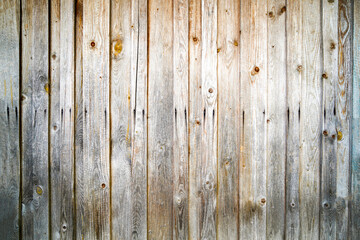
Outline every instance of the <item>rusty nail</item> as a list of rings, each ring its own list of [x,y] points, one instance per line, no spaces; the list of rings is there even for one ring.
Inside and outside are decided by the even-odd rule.
[[[324,130],[323,133],[324,136],[328,136],[328,134],[327,130]]]
[[[265,204],[266,203],[266,199],[264,198],[262,198],[261,201],[262,204]]]
[[[101,187],[104,189],[106,187],[105,183],[102,183]]]
[[[254,69],[255,72],[259,72],[260,71],[259,67],[256,66]]]
[[[196,44],[198,42],[198,38],[197,37],[193,37],[193,40]]]
[[[237,46],[238,46],[238,43],[235,39],[234,41],[234,45]]]
[[[297,71],[301,72],[303,67],[301,66],[303,65],[298,65],[297,70]]]
[[[327,73],[323,73],[322,76],[323,77],[321,78],[328,79],[328,77]]]
[[[273,18],[274,16],[273,12],[271,10],[268,15],[269,15],[270,18]]]
[[[209,91],[209,93],[213,93],[213,89],[211,88],[207,91]]]
[[[336,48],[335,43],[331,43],[330,48],[331,49],[335,49]]]
[[[57,130],[57,126],[55,124],[53,127],[54,132],[55,131]]]
[[[56,59],[56,55],[54,54],[52,55],[52,59],[56,60],[54,59]]]
[[[221,50],[219,47],[217,50],[217,52],[218,54]]]
[[[196,120],[196,124],[200,125],[200,121],[198,120]]]
[[[334,140],[336,136],[334,135],[332,135],[332,137]]]
[[[286,6],[283,6],[281,9],[281,13],[284,13],[286,10]]]
[[[95,42],[93,40],[91,43],[91,47],[95,47]]]

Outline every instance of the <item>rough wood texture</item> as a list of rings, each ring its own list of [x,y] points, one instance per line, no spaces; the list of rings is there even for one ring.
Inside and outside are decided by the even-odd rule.
[[[19,239],[19,221],[20,171],[20,151],[19,140],[20,110],[19,106],[20,68],[20,61],[19,57],[20,49],[20,1],[16,0],[6,0],[0,1],[0,79],[1,83],[0,94],[0,184],[0,239]]]
[[[148,8],[148,32],[149,30],[148,47],[148,106],[148,210],[148,239],[171,239],[173,234],[173,158],[174,160],[173,152],[174,118],[173,79],[173,1],[165,0],[150,0]]]
[[[217,239],[238,239],[238,215],[239,211],[238,207],[239,187],[239,168],[240,150],[238,146],[240,145],[240,130],[239,128],[241,119],[240,108],[240,64],[240,48],[239,44],[240,40],[240,1],[226,0],[220,0],[218,3],[217,37],[218,59],[218,69],[217,73],[218,83],[218,140],[217,148],[218,164],[218,190],[217,201],[218,205],[217,214],[218,218],[217,229]]]
[[[173,225],[173,239],[188,239],[188,226],[189,222],[188,207],[188,150],[188,109],[189,111],[188,102],[188,30],[188,0],[176,0],[174,3],[173,16],[174,26],[173,51],[174,55],[173,58],[174,84],[173,88],[174,104],[174,148],[173,152],[174,156],[173,187]]]
[[[47,90],[51,96],[51,100],[50,123],[49,122],[51,144],[50,149],[51,185],[51,233],[52,239],[69,239],[75,237],[74,224],[75,224],[74,201],[74,124],[74,77],[75,63],[74,46],[75,4],[73,0],[67,0],[65,1],[51,1],[51,43],[50,74],[51,78],[50,85]]]
[[[263,0],[255,1],[241,1],[241,46],[247,46],[241,49],[241,112],[242,116],[240,128],[241,128],[241,137],[240,180],[240,238],[245,239],[250,236],[256,239],[262,239],[266,238],[266,147],[267,103],[267,1]]]
[[[42,0],[22,0],[22,94],[21,98],[22,110],[22,149],[21,159],[22,163],[22,238],[27,239],[45,239],[49,238],[49,194],[50,196],[49,185],[48,163],[49,159],[48,152],[49,95],[47,90],[49,89],[49,82],[48,78],[49,68],[48,52],[49,48],[48,41],[49,34],[48,29],[48,1]]]

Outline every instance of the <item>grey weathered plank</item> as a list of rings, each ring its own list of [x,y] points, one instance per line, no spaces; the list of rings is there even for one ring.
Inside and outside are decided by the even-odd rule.
[[[240,150],[238,146],[240,145],[240,122],[241,118],[240,109],[240,48],[239,44],[240,40],[240,1],[226,0],[220,0],[218,3],[218,28],[217,37],[218,59],[218,69],[217,73],[218,81],[218,141],[217,145],[218,165],[218,194],[217,198],[218,206],[217,213],[218,211],[217,235],[218,239],[238,239],[238,223],[239,171]]]
[[[241,125],[241,139],[240,178],[240,239],[246,239],[250,237],[256,239],[264,239],[266,236],[266,133],[267,115],[266,111],[267,103],[267,19],[267,1],[263,0],[256,1],[241,1],[241,46],[245,46],[241,49],[241,112],[242,116]]]
[[[51,49],[50,68],[51,84],[48,90],[51,95],[50,127],[50,138],[51,144],[50,148],[51,186],[51,239],[69,239],[75,237],[75,211],[74,201],[74,147],[74,89],[75,78],[74,73],[75,69],[74,46],[75,5],[73,0],[60,1],[51,1]]]
[[[0,167],[1,171],[0,176],[0,239],[19,239],[19,221],[20,171],[20,157],[19,134],[19,129],[20,121],[19,117],[20,111],[19,103],[20,71],[20,14],[20,1],[16,0],[4,0],[0,2],[0,83],[1,86],[0,93]]]
[[[300,165],[299,167],[300,207],[299,211],[300,215],[300,239],[315,239],[319,238],[319,211],[320,189],[320,171],[321,149],[322,123],[322,112],[321,101],[322,83],[321,52],[321,1],[316,1],[307,0],[301,2],[302,18],[302,70],[303,72],[301,84],[300,124]]]
[[[287,105],[288,109],[287,136],[286,182],[286,210],[285,235],[286,239],[296,240],[300,238],[299,197],[299,170],[300,138],[300,113],[301,91],[301,82],[303,73],[302,60],[302,13],[301,9],[302,5],[300,1],[287,1],[287,7],[286,34],[287,46]]]
[[[22,166],[22,237],[25,239],[45,239],[49,238],[49,185],[48,162],[49,158],[48,153],[48,133],[49,97],[48,93],[49,83],[48,78],[49,68],[48,53],[49,47],[48,42],[49,36],[48,27],[49,21],[48,14],[48,1],[42,0],[38,1],[30,0],[22,0],[22,94],[21,98],[22,110],[22,152],[21,156]]]
[[[201,213],[202,195],[200,190],[202,189],[201,175],[198,170],[201,166],[201,135],[203,127],[201,122],[204,111],[200,102],[202,102],[201,90],[202,86],[201,77],[202,32],[201,19],[201,0],[190,0],[189,5],[189,87],[189,156],[189,239],[199,239],[200,237],[201,228],[200,227],[202,223]]]
[[[82,5],[83,9],[83,18],[78,18],[77,21],[83,20],[82,51],[82,65],[76,67],[82,69],[82,82],[80,82],[82,89],[80,92],[77,85],[76,94],[82,94],[81,98],[77,96],[76,106],[81,105],[82,119],[79,119],[79,113],[77,113],[77,120],[76,127],[82,123],[81,129],[76,133],[77,137],[81,138],[82,144],[77,143],[81,149],[76,157],[76,181],[77,217],[78,221],[77,228],[77,234],[78,238],[91,239],[110,239],[110,233],[110,158],[109,154],[110,150],[109,93],[109,13],[110,5],[108,0],[99,0],[93,1],[85,0]],[[81,8],[80,3],[76,6]],[[78,13],[82,9],[77,9]],[[77,28],[80,27],[78,21]]]
[[[174,156],[173,197],[173,225],[173,239],[188,239],[188,226],[189,222],[188,213],[188,192],[189,194],[188,185],[188,127],[188,70],[188,34],[189,30],[188,21],[188,0],[176,0],[174,2],[173,17],[174,27],[173,48],[174,84],[173,88],[174,108],[174,148],[173,152]]]
[[[132,202],[131,195],[131,117],[130,95],[131,75],[131,8],[130,1],[124,1],[116,0],[111,2],[111,40],[110,44],[111,56],[111,86],[110,90],[111,96],[110,108],[111,126],[111,218],[112,230],[111,235],[113,239],[130,239],[131,233],[131,206]]]
[[[147,0],[133,0],[132,3],[131,15],[132,19],[131,44],[132,49],[131,56],[131,109],[133,113],[131,116],[131,154],[132,170],[131,189],[132,203],[131,216],[132,230],[132,239],[147,239],[147,8]]]
[[[334,1],[323,1],[322,12],[322,33],[323,37],[322,41],[323,73],[323,91],[322,106],[323,117],[322,158],[322,163],[320,211],[320,239],[332,239],[336,238],[336,205],[335,207],[336,191],[336,139],[331,136],[336,136],[336,117],[335,113],[336,93],[336,85],[338,74],[338,50],[338,0]]]
[[[355,240],[360,236],[360,1],[354,1],[353,18],[353,60],[353,68],[352,101],[352,141],[351,164],[352,171],[351,180],[351,193],[352,191],[351,201],[349,230],[349,238]]]
[[[339,42],[338,53],[338,76],[336,86],[337,89],[336,94],[336,118],[337,124],[336,128],[337,132],[337,150],[336,154],[337,158],[337,174],[336,179],[337,183],[336,188],[336,239],[348,239],[349,222],[348,224],[349,214],[350,179],[350,143],[351,97],[352,71],[352,10],[352,0],[339,0],[339,10],[338,8],[339,18],[338,31],[339,35],[338,44]]]
[[[285,175],[286,153],[286,135],[287,113],[287,106],[286,99],[287,95],[286,88],[287,81],[286,70],[286,27],[285,23],[286,17],[286,0],[268,0],[268,6],[267,19],[268,30],[267,45],[268,49],[267,54],[267,63],[268,67],[267,78],[267,133],[267,143],[266,148],[267,154],[267,183],[266,187],[267,191],[266,212],[266,237],[269,239],[283,239],[285,235]]]
[[[171,239],[173,232],[173,188],[172,184],[173,180],[173,127],[174,123],[173,76],[173,1],[163,0],[150,0],[148,8],[148,29],[149,33],[148,46],[148,104],[148,239]]]

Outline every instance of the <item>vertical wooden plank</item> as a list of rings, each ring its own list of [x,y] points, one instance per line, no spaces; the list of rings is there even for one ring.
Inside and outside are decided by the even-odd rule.
[[[173,18],[174,25],[173,50],[174,55],[173,58],[174,84],[173,88],[174,104],[174,165],[173,210],[174,215],[173,220],[174,225],[173,232],[173,239],[188,239],[188,226],[189,222],[188,213],[188,146],[188,89],[188,17],[188,0],[179,0],[174,1]]]
[[[269,239],[283,239],[285,235],[285,174],[286,152],[286,140],[287,108],[286,98],[287,94],[286,89],[287,80],[286,71],[286,0],[268,0],[268,35],[267,40],[268,54],[267,58],[268,73],[267,80],[268,84],[267,91],[267,144],[266,149],[267,153],[267,178],[266,225],[266,237]]]
[[[218,3],[217,43],[218,51],[218,70],[217,74],[218,78],[218,130],[219,134],[218,139],[218,195],[217,199],[218,205],[218,216],[217,235],[218,239],[238,239],[238,217],[239,177],[239,169],[238,168],[240,156],[240,150],[238,146],[240,145],[240,122],[241,118],[240,109],[240,71],[239,67],[240,55],[240,1],[226,0],[219,0]]]
[[[322,143],[323,147],[322,154],[321,185],[320,220],[320,239],[332,239],[336,238],[336,208],[335,204],[336,194],[336,141],[335,137],[336,133],[336,110],[335,106],[336,100],[336,83],[338,75],[338,70],[337,66],[338,62],[338,53],[337,49],[338,43],[338,1],[322,1],[322,36],[323,72],[323,95],[322,102],[323,124],[323,132]]]
[[[348,237],[349,202],[350,180],[350,143],[351,95],[352,71],[352,0],[339,0],[339,16],[338,31],[339,35],[338,62],[338,80],[336,85],[337,87],[336,109],[337,131],[337,170],[336,203],[336,237],[339,239],[347,239]]]
[[[51,178],[51,231],[52,239],[68,239],[74,237],[74,219],[75,217],[74,210],[74,141],[74,76],[75,64],[74,59],[74,43],[75,5],[73,0],[67,0],[65,1],[51,1],[51,51],[50,66],[51,86],[48,91],[51,95],[50,134],[51,143],[50,150]]]
[[[22,205],[22,237],[25,239],[45,239],[49,237],[49,186],[48,163],[49,159],[48,152],[48,131],[49,97],[47,89],[49,88],[48,75],[49,64],[48,57],[48,41],[49,37],[48,28],[49,21],[48,16],[48,1],[43,0],[39,1],[28,0],[22,2],[22,110]]]
[[[245,46],[241,50],[241,105],[242,109],[241,138],[240,177],[240,239],[246,239],[250,238],[257,239],[264,239],[266,236],[266,125],[267,115],[266,111],[267,103],[267,17],[267,0],[257,0],[255,1],[241,1],[241,46]]]
[[[352,199],[350,213],[350,223],[349,227],[350,231],[350,239],[356,240],[360,234],[360,1],[354,1],[353,16],[353,61],[353,79],[352,112],[352,142],[351,165],[352,170],[351,181],[351,185]]]
[[[4,0],[0,2],[0,79],[1,83],[0,96],[0,165],[1,172],[0,177],[0,239],[19,239],[19,212],[20,180],[20,157],[19,134],[19,126],[20,122],[19,115],[20,110],[19,106],[20,68],[20,50],[20,1],[16,0]]]
[[[321,107],[322,97],[322,92],[321,45],[321,2],[308,0],[302,2],[302,39],[303,75],[301,87],[300,126],[300,174],[299,179],[300,183],[300,238],[305,239],[315,239],[319,238],[319,208],[320,186],[320,163],[321,157],[322,111]]]
[[[201,193],[202,186],[201,173],[200,175],[198,169],[200,169],[202,164],[201,159],[201,141],[202,125],[201,121],[204,112],[201,104],[198,104],[202,101],[201,90],[202,86],[201,77],[202,42],[201,7],[201,0],[190,0],[189,5],[189,239],[199,239],[201,230],[202,218],[201,219],[202,191]]]
[[[173,1],[163,0],[151,0],[149,3],[149,24],[148,71],[148,155],[148,239],[171,239],[173,232],[173,189],[172,185],[173,179],[173,127],[174,121],[173,86]]]
[[[147,34],[147,8],[148,10],[147,0],[133,0],[131,8],[132,14],[132,19],[131,44],[132,48],[131,57],[131,108],[133,112],[131,115],[131,141],[132,175],[131,184],[132,208],[131,212],[132,230],[132,239],[147,239],[147,68]]]
[[[111,218],[112,230],[111,235],[113,239],[130,239],[131,233],[131,204],[131,145],[130,147],[131,140],[130,136],[131,132],[130,86],[131,82],[131,10],[130,1],[124,1],[116,0],[111,2],[111,83],[111,99],[110,103],[111,127],[111,211],[112,220]]]
[[[76,171],[77,181],[80,177],[79,185],[77,182],[76,190],[78,214],[77,234],[79,238],[90,239],[110,239],[110,211],[109,152],[110,148],[109,137],[109,61],[109,13],[110,5],[108,0],[103,0],[91,1],[85,0],[83,3],[83,28],[82,51],[83,55],[82,62],[83,77],[81,94],[83,98],[75,104],[81,105],[82,115],[82,127],[79,131],[77,137],[82,137],[82,148],[80,156],[82,159],[77,159]],[[81,120],[77,119],[77,126]]]
[[[287,55],[287,108],[288,106],[287,113],[287,148],[286,171],[286,210],[285,235],[286,239],[296,240],[300,238],[299,197],[299,167],[300,145],[300,112],[302,75],[303,71],[302,60],[302,5],[300,1],[287,1],[286,25]]]

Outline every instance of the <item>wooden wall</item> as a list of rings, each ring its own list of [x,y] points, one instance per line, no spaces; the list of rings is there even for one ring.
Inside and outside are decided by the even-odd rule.
[[[360,0],[42,0],[0,0],[0,239],[354,239],[360,239]]]

